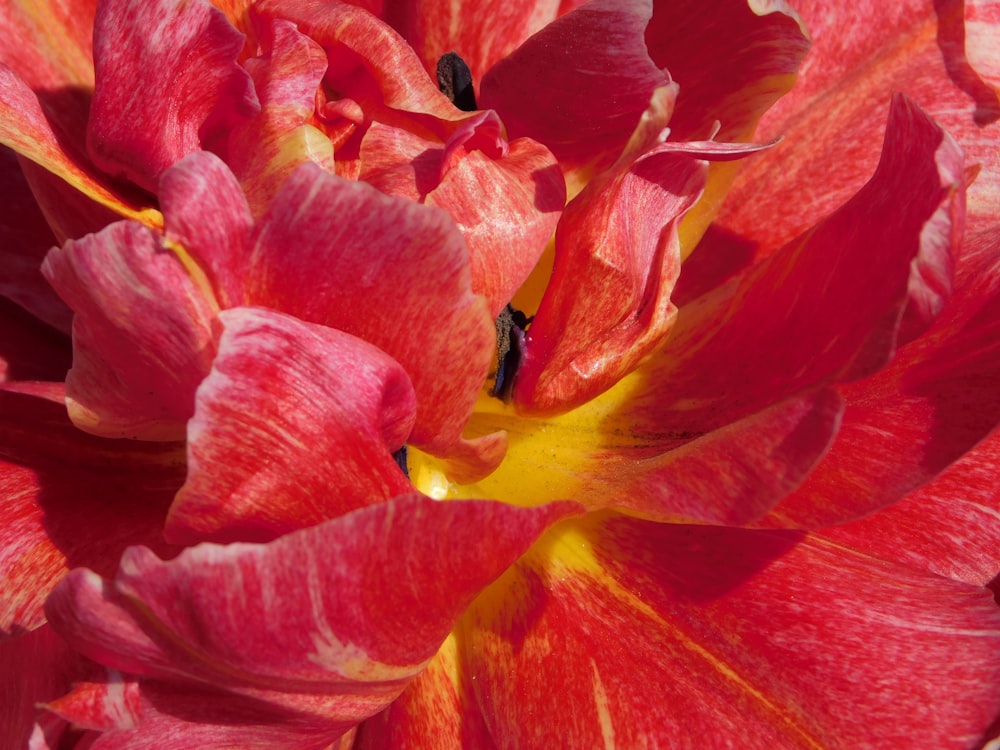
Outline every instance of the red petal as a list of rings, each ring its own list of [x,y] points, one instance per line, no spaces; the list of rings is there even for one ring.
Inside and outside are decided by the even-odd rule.
[[[873,556],[905,564],[976,585],[987,585],[1000,571],[1000,490],[996,479],[997,467],[1000,463],[1000,433],[995,433],[934,480],[901,501],[866,518],[843,526],[821,530],[820,535]]]
[[[961,230],[961,156],[953,142],[913,106],[897,98],[887,134],[884,159],[872,181],[852,201],[820,225],[732,283],[686,307],[670,341],[643,372],[649,383],[624,411],[623,418],[634,420],[634,437],[701,434],[812,384],[863,377],[886,365],[901,336],[912,336],[927,324],[948,292],[953,233]]]
[[[473,683],[470,675],[463,673],[460,667],[456,639],[449,637],[425,670],[418,675],[388,708],[360,725],[354,750],[372,750],[433,745],[434,750],[464,750],[469,747],[478,750],[495,750],[495,745],[486,728],[473,692]]]
[[[208,538],[219,541],[265,541],[413,489],[390,455],[401,447],[412,429],[415,399],[406,371],[379,350],[347,334],[262,309],[236,308],[219,314],[224,328],[212,372],[198,390],[195,414],[188,427],[188,479],[171,509],[168,531],[171,538],[191,542]]]
[[[457,52],[469,67],[476,88],[486,72],[498,62],[512,53],[521,43],[555,19],[559,11],[559,0],[518,0],[493,0],[470,2],[451,0],[416,0],[406,3],[387,3],[385,17],[406,39],[421,59],[429,75],[435,76],[437,63],[441,56],[452,51]]]
[[[165,233],[168,240],[179,244],[184,251],[189,252],[202,270],[208,273],[220,308],[242,303],[246,278],[246,263],[253,220],[245,197],[233,174],[219,158],[207,152],[196,152],[183,159],[164,172],[160,182],[159,196],[165,220]]]
[[[320,46],[297,30],[293,24],[280,19],[272,19],[263,40],[265,46],[260,55],[246,62],[246,67],[252,76],[261,105],[261,111],[230,134],[227,151],[227,162],[241,182],[256,216],[261,215],[279,187],[298,165],[310,160],[330,171],[335,170],[334,146],[328,135],[315,127],[317,103],[321,82],[327,69],[326,54]]]
[[[150,544],[164,555],[172,552],[161,540],[163,519],[173,495],[183,480],[183,452],[179,446],[113,442],[88,436],[70,424],[63,404],[0,390],[0,486],[6,501],[0,507],[0,591],[0,630],[8,633],[35,628],[44,622],[42,606],[46,596],[72,566],[86,565],[108,576],[114,572],[123,548],[132,543]]]
[[[707,164],[666,144],[639,157],[625,170],[606,179],[593,182],[565,209],[556,238],[555,264],[551,280],[527,335],[525,355],[517,375],[514,397],[518,406],[539,412],[571,409],[608,389],[665,339],[673,324],[677,312],[669,296],[681,267],[676,224],[702,193]]]
[[[71,364],[71,350],[69,338],[51,329],[7,300],[0,300],[0,330],[4,331],[0,342],[0,382],[42,380],[62,383]]]
[[[171,0],[108,0],[100,5],[94,26],[96,82],[87,135],[88,148],[95,163],[111,175],[121,175],[152,192],[162,171],[187,154],[211,145],[241,119],[252,115],[258,105],[249,76],[235,61],[245,41],[220,12],[204,0],[195,0],[179,5]]]
[[[92,90],[94,79],[92,56],[92,42],[93,24],[97,0],[8,0],[0,6],[0,61],[17,73],[33,90],[46,92],[54,104],[59,94],[66,95],[71,86]]]
[[[495,331],[483,299],[471,293],[467,248],[445,212],[384,195],[366,185],[340,179],[306,164],[285,184],[259,226],[251,262],[248,302],[279,309],[307,321],[340,329],[376,345],[399,362],[409,374],[417,395],[417,420],[410,442],[434,452],[448,452],[456,445],[494,357]]]
[[[267,545],[198,545],[165,564],[142,547],[127,551],[115,582],[105,582],[86,570],[75,570],[50,597],[46,609],[62,635],[84,653],[112,667],[143,675],[142,694],[163,697],[162,708],[176,718],[138,729],[145,739],[180,726],[185,694],[201,685],[200,723],[209,731],[244,710],[240,723],[247,732],[276,719],[273,729],[327,736],[327,742],[353,724],[386,706],[429,661],[462,611],[482,587],[494,579],[552,523],[577,511],[570,503],[527,510],[492,502],[439,502],[418,496],[404,496],[283,537]]]
[[[80,428],[107,437],[127,437],[155,440],[184,438],[186,421],[193,414],[195,388],[208,373],[215,351],[212,323],[216,310],[213,300],[197,287],[173,252],[165,248],[161,236],[133,222],[119,222],[102,231],[53,250],[46,258],[42,271],[76,314],[74,321],[74,365],[67,378],[67,399],[71,417]]]
[[[512,747],[593,747],[598,746],[725,747],[738,737],[741,748],[907,747],[917,736],[928,748],[968,748],[1000,711],[1000,695],[995,688],[1000,676],[1000,613],[987,591],[897,566],[795,533],[662,525],[615,517],[594,528],[567,531],[549,546],[551,556],[529,555],[481,597],[461,623],[456,636],[464,645],[463,669],[471,675],[492,735]]]
[[[657,66],[667,69],[680,86],[677,108],[670,123],[672,139],[687,140],[707,137],[716,122],[722,125],[715,138],[721,141],[750,140],[761,115],[792,87],[800,64],[809,48],[809,38],[794,12],[782,2],[749,3],[744,0],[708,2],[666,2],[657,0],[645,34],[650,56]]]
[[[603,166],[618,157],[646,109],[656,88],[670,83],[670,78],[660,71],[647,54],[643,33],[652,12],[652,0],[592,0],[545,27],[508,57],[495,65],[482,79],[480,107],[498,110],[511,138],[528,136],[550,148],[564,168],[601,162]]]

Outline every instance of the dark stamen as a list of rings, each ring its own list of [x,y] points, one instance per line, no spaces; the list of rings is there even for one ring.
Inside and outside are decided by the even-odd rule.
[[[437,64],[437,76],[439,88],[458,109],[469,112],[477,110],[471,72],[467,64],[456,52],[452,51],[442,55]]]
[[[397,465],[401,470],[408,480],[409,476],[407,460],[407,446],[403,445],[399,450],[392,454]]]
[[[530,321],[523,312],[514,308],[509,303],[495,321],[497,340],[497,372],[492,395],[509,404],[512,397],[514,380],[524,352],[525,331]]]

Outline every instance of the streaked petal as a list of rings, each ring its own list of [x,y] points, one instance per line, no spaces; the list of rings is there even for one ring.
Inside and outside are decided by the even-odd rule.
[[[158,440],[183,439],[186,423],[193,413],[195,388],[208,373],[215,351],[212,321],[217,309],[209,291],[195,284],[184,266],[159,235],[134,222],[119,222],[98,233],[53,249],[44,261],[43,272],[66,303],[74,310],[74,364],[67,378],[67,402],[71,418],[79,428],[103,436]]]
[[[979,738],[1000,709],[1000,694],[994,689],[1000,676],[1000,614],[988,591],[871,558],[825,541],[794,533],[653,524],[632,519],[614,518],[550,533],[546,553],[530,553],[477,600],[458,628],[464,670],[471,674],[489,728],[500,747],[605,746],[717,747],[738,739],[744,748],[893,748],[909,745],[915,736],[932,748],[967,748]]]
[[[648,105],[655,88],[671,83],[669,76],[660,71],[647,54],[643,34],[652,12],[652,0],[592,0],[545,27],[495,66],[482,78],[480,107],[498,110],[511,139],[527,135],[550,149],[565,169],[579,166],[608,165],[618,157]]]
[[[646,436],[654,443],[667,435],[698,435],[754,411],[789,393],[815,384],[864,377],[887,365],[897,346],[923,330],[938,313],[949,292],[953,250],[962,227],[961,155],[954,143],[910,103],[897,98],[887,133],[883,164],[862,192],[829,219],[729,284],[685,307],[669,343],[640,371],[648,382],[619,416],[632,423],[632,437]]]
[[[0,7],[0,61],[14,71],[35,91],[64,92],[71,87],[79,87],[85,90],[92,89],[94,81],[92,50],[93,22],[98,0],[6,0]]]
[[[550,524],[577,511],[571,503],[524,510],[493,502],[439,502],[413,495],[404,496],[286,536],[266,545],[198,545],[165,564],[141,547],[126,551],[115,582],[105,582],[87,570],[73,571],[47,601],[47,613],[59,632],[83,653],[111,667],[143,676],[142,694],[163,697],[160,707],[173,719],[138,726],[144,740],[181,728],[195,688],[203,731],[222,731],[237,715],[245,733],[280,718],[290,734],[325,736],[327,744],[351,725],[385,707],[435,654],[457,617],[479,591],[524,552]]]
[[[0,610],[0,630],[7,634],[33,629],[44,623],[42,605],[49,592],[72,567],[84,565],[109,576],[115,571],[123,548],[132,543],[148,544],[162,554],[171,554],[173,550],[162,542],[162,527],[170,501],[184,479],[182,446],[114,442],[86,435],[69,423],[63,403],[0,390],[0,489],[5,500],[0,506]]]
[[[408,439],[416,406],[412,387],[404,370],[380,350],[336,329],[303,323],[280,313],[256,308],[237,308],[220,313],[223,331],[213,369],[198,389],[195,413],[188,426],[188,478],[171,509],[167,533],[173,540],[264,541],[413,490],[391,455]]]
[[[235,61],[243,47],[244,37],[230,25],[224,15],[205,0],[195,0],[179,5],[171,0],[107,0],[100,5],[94,25],[96,81],[87,133],[88,150],[95,164],[112,176],[123,176],[150,191],[155,191],[160,174],[178,159],[194,151],[216,146],[234,124],[256,112],[258,106],[249,75]]]
[[[164,172],[160,181],[159,196],[164,216],[166,239],[176,244],[173,251],[187,253],[200,269],[207,274],[219,306],[226,307],[240,304],[243,300],[249,244],[253,221],[244,193],[230,170],[219,158],[208,152],[195,152],[176,163]]]
[[[306,164],[287,181],[259,225],[251,258],[247,302],[279,309],[307,321],[336,328],[370,342],[397,360],[411,377],[417,396],[417,420],[410,442],[434,452],[454,450],[494,357],[495,331],[484,300],[472,293],[467,247],[445,212],[384,195],[365,184],[343,180]]]

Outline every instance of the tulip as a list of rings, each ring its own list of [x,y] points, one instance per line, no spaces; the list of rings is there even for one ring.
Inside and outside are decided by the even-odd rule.
[[[1000,546],[997,245],[995,25],[988,4],[907,3],[904,9],[813,4],[798,15],[783,4],[592,2],[347,4],[286,0],[178,4],[155,0],[30,5],[12,0],[1,5],[0,140],[18,155],[4,162],[7,242],[5,380],[0,391],[0,481],[6,489],[0,557],[3,673],[16,676],[2,716],[12,747],[753,747],[984,747],[1000,732],[1000,616],[994,596]]]

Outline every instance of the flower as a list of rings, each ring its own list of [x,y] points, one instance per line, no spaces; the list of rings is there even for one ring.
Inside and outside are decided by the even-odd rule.
[[[986,6],[940,4],[858,10],[814,4],[800,18],[782,4],[613,2],[468,5],[357,8],[297,0],[227,3],[110,0],[97,5],[93,40],[63,5],[3,4],[3,50],[0,139],[21,156],[3,171],[11,192],[28,184],[41,207],[19,198],[4,294],[41,320],[65,331],[72,310],[73,365],[64,383],[68,341],[12,305],[2,309],[12,334],[0,407],[5,504],[0,572],[5,582],[3,667],[20,679],[8,732],[37,746],[444,747],[653,746],[848,747],[979,747],[997,735],[1000,614],[987,586],[997,575],[997,321],[995,25]],[[451,47],[462,50],[482,111],[461,112],[436,91],[432,76]],[[497,329],[516,344],[495,362]],[[511,298],[534,319],[500,314]]]

